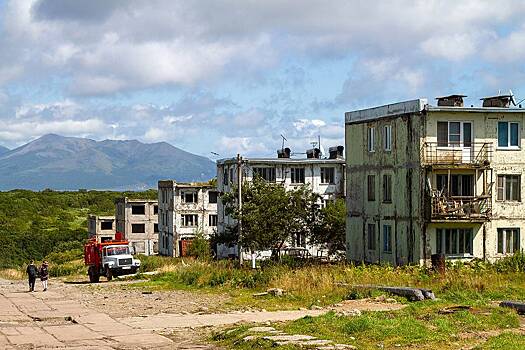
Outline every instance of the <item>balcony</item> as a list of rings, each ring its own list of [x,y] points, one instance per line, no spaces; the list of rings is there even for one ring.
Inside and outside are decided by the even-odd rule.
[[[489,221],[492,215],[492,206],[491,195],[471,196],[447,196],[437,191],[433,191],[430,196],[431,212],[431,221],[448,221],[453,220],[479,222]]]
[[[421,152],[421,161],[424,166],[442,166],[447,167],[451,166],[462,167],[489,167],[492,156],[493,147],[492,143],[470,143],[468,147],[463,144],[456,143],[458,144],[449,143],[448,145],[444,145],[437,142],[424,142]]]

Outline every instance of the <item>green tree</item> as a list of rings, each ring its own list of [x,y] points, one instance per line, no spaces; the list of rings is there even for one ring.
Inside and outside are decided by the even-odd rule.
[[[188,248],[187,254],[190,256],[195,257],[202,260],[207,260],[211,258],[211,249],[209,240],[204,236],[203,230],[199,230],[195,232],[195,236],[192,240]]]
[[[239,213],[236,194],[237,190],[224,194],[221,199],[225,206],[225,212],[236,220],[242,219],[242,234],[241,238],[242,246],[251,250],[281,249],[285,242],[290,238],[299,235],[306,237],[310,236],[318,215],[318,195],[313,193],[309,187],[305,185],[292,190],[286,190],[282,184],[269,183],[259,178],[255,178],[252,182],[242,184],[242,209]],[[227,236],[238,239],[238,226],[227,228]]]
[[[312,241],[315,243],[324,245],[329,249],[330,253],[340,250],[345,250],[346,244],[346,209],[345,200],[341,198],[333,202],[328,202],[326,206],[320,210],[320,214],[312,233]]]

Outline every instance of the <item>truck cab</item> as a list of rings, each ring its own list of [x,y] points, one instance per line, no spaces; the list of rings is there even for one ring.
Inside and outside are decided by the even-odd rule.
[[[102,264],[105,271],[106,277],[108,277],[108,269],[111,276],[115,276],[127,274],[131,273],[135,273],[139,268],[141,263],[139,259],[136,259],[131,255],[129,246],[121,245],[111,245],[103,247],[102,253]]]

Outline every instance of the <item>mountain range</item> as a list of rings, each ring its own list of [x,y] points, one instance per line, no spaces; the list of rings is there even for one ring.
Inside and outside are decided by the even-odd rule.
[[[134,140],[111,140],[97,141],[85,138],[65,137],[53,134],[48,134],[17,148],[10,150],[0,147],[0,190],[21,189],[40,190],[48,188],[58,190],[99,189],[124,190],[139,190],[157,187],[157,181],[161,179],[174,179],[181,182],[207,181],[216,176],[216,166],[210,159],[184,151],[165,142],[147,144]]]

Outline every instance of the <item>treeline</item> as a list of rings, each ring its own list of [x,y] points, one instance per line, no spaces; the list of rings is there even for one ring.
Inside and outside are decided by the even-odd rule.
[[[153,190],[138,192],[93,191],[82,190],[74,192],[69,192],[46,190],[39,192],[23,190],[14,190],[7,192],[0,192],[0,268],[18,266],[25,263],[30,259],[41,260],[51,253],[81,248],[83,243],[87,236],[87,215],[91,213],[99,215],[114,215],[115,205],[115,200],[120,197],[157,199],[157,191]]]

